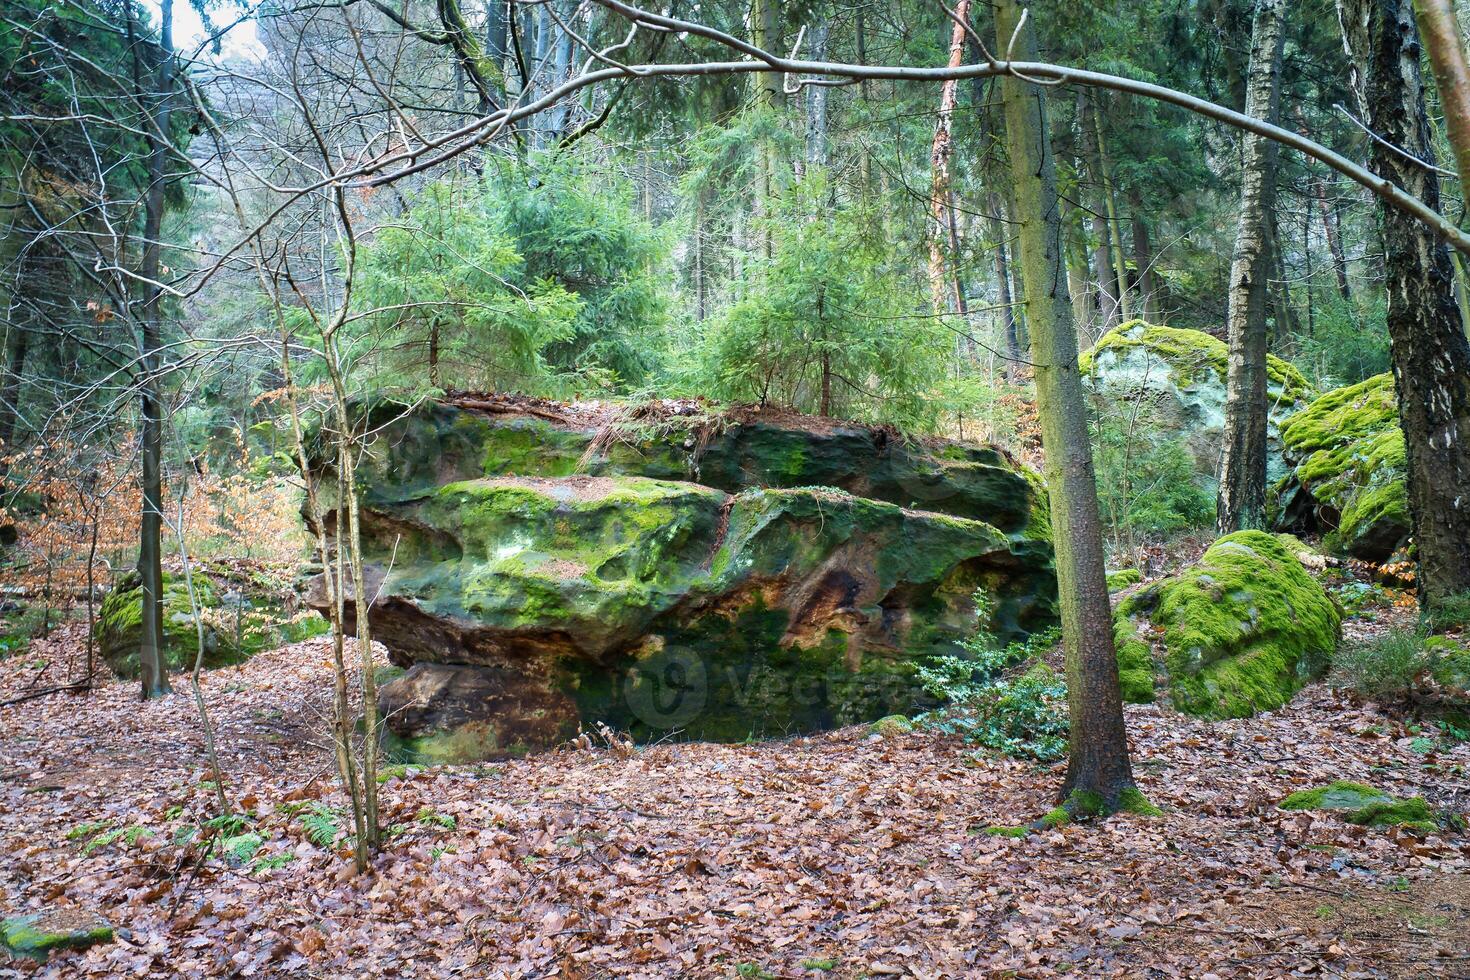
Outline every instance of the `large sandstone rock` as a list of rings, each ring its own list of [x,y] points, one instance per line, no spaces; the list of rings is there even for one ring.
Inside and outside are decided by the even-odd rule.
[[[1239,531],[1216,540],[1194,567],[1129,594],[1117,607],[1115,638],[1124,700],[1140,702],[1154,701],[1156,685],[1165,688],[1178,711],[1211,718],[1245,717],[1284,706],[1302,686],[1325,670],[1340,638],[1341,613],[1321,585],[1304,569],[1293,541],[1261,531]]]
[[[1200,485],[1212,494],[1218,489],[1218,468],[1225,422],[1227,351],[1225,343],[1201,331],[1153,325],[1135,319],[1110,330],[1079,361],[1096,411],[1132,426],[1154,442],[1180,441],[1188,448]],[[1286,473],[1279,433],[1280,424],[1311,397],[1311,386],[1295,367],[1273,356],[1268,356],[1268,479],[1275,481]]]
[[[441,761],[491,757],[549,746],[598,721],[646,738],[677,730],[685,737],[738,740],[871,720],[913,707],[920,696],[911,668],[915,659],[954,651],[975,626],[973,594],[983,587],[995,602],[993,629],[1010,638],[1054,622],[1055,589],[1045,512],[1035,477],[994,450],[947,443],[907,444],[888,432],[814,419],[750,413],[680,415],[688,406],[627,412],[464,398],[420,407],[378,406],[371,414],[380,434],[365,464],[363,531],[375,635],[407,673],[382,688],[391,739],[405,755]]]
[[[1392,375],[1385,373],[1353,385],[1327,392],[1285,422],[1280,432],[1290,470],[1277,484],[1277,527],[1296,533],[1323,533],[1326,548],[1369,561],[1383,562],[1408,541],[1411,530],[1407,493],[1405,444],[1399,423]]]

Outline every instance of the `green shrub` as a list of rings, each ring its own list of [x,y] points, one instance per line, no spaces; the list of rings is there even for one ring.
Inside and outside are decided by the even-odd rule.
[[[1007,756],[1051,762],[1066,753],[1068,734],[1065,682],[1039,661],[1017,677],[1005,677],[1004,673],[1055,645],[1058,635],[1055,630],[1036,635],[1024,642],[1000,646],[987,626],[993,602],[982,592],[976,594],[977,624],[973,636],[964,644],[966,655],[936,657],[916,670],[924,689],[947,703],[919,719],[928,727],[941,733],[958,735],[970,743]]]

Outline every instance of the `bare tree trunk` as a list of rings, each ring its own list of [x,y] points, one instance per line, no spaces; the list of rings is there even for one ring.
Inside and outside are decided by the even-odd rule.
[[[1453,595],[1470,592],[1470,505],[1465,496],[1470,483],[1470,350],[1456,299],[1454,264],[1446,247],[1429,228],[1391,207],[1380,207],[1381,234],[1385,258],[1391,356],[1407,456],[1409,502],[1418,556],[1421,605],[1431,609]],[[1420,49],[1412,10],[1407,0],[1339,0],[1338,8],[1354,74],[1354,87],[1369,125],[1386,143],[1431,166],[1420,165],[1374,140],[1370,153],[1374,170],[1435,208],[1439,207],[1439,190],[1419,62]]]
[[[160,49],[149,138],[150,148],[141,275],[144,281],[145,297],[141,312],[141,442],[142,510],[138,566],[142,595],[140,657],[141,694],[145,700],[171,691],[164,657],[162,543],[162,398],[159,362],[162,287],[158,286],[161,274],[161,229],[165,205],[171,106],[173,91],[172,0],[162,0],[160,11]]]
[[[1462,186],[1470,186],[1470,72],[1461,31],[1452,0],[1415,0],[1419,25],[1437,86],[1441,110],[1445,117],[1447,133]]]
[[[828,86],[813,85],[805,87],[805,103],[807,120],[806,143],[806,162],[810,167],[825,168],[828,162]],[[810,34],[810,52],[813,60],[826,61],[830,24],[825,15],[813,25]]]
[[[1099,106],[1104,94],[1092,100],[1094,131],[1097,143],[1098,175],[1101,179],[1106,221],[1111,241],[1111,252],[1116,280],[1116,293],[1118,300],[1120,317],[1125,320],[1131,320],[1134,316],[1129,295],[1129,287],[1121,229],[1102,123],[1102,116]]]
[[[1138,272],[1138,286],[1139,290],[1137,315],[1151,323],[1158,322],[1158,281],[1154,268],[1155,258],[1153,254],[1147,223],[1143,213],[1143,202],[1140,195],[1135,191],[1129,194],[1129,205],[1132,212],[1131,219],[1133,253]]]
[[[952,119],[957,100],[958,79],[950,79],[943,82],[931,151],[931,173],[929,271],[932,309],[936,313],[959,312],[963,305],[962,289],[951,289],[945,261],[945,248],[955,237],[950,164],[953,150]],[[956,68],[962,65],[967,38],[965,26],[968,22],[970,0],[958,0],[952,25],[948,57],[949,68]],[[951,255],[951,261],[958,261],[958,255]]]
[[[1080,86],[1076,91],[1077,115],[1082,151],[1091,186],[1089,210],[1094,242],[1092,249],[1092,269],[1095,285],[1099,326],[1097,333],[1101,334],[1118,324],[1121,310],[1111,244],[1112,238],[1104,195],[1098,139],[1095,123],[1096,117],[1091,108],[1092,92]]]
[[[1065,279],[1060,215],[1054,162],[1045,120],[1046,89],[1008,76],[1002,82],[1010,160],[1020,226],[1020,260],[1025,269],[1031,341],[1059,587],[1071,727],[1069,763],[1062,793],[1093,794],[1106,810],[1120,807],[1124,793],[1133,787],[1113,641],[1111,609],[1105,579],[1103,543],[1083,391],[1077,363],[1077,341]],[[1021,16],[1015,0],[1000,0],[996,5],[997,36],[1011,39]],[[1034,31],[1026,30],[1018,40],[1017,58],[1034,59]]]
[[[1266,518],[1267,394],[1267,347],[1266,314],[1271,266],[1270,220],[1274,204],[1278,153],[1276,143],[1247,133],[1242,142],[1242,203],[1229,279],[1227,399],[1217,504],[1217,529],[1222,533],[1263,526]],[[1278,112],[1283,44],[1284,0],[1256,0],[1245,108],[1246,114],[1274,123]]]
[[[8,456],[14,452],[15,447],[13,443],[16,426],[19,416],[19,402],[25,364],[29,347],[29,333],[22,324],[13,322],[9,325],[10,341],[7,345],[6,375],[0,389],[0,457]],[[0,461],[0,475],[8,468]]]
[[[1010,285],[1008,254],[1007,229],[1002,217],[1002,204],[1000,195],[992,191],[989,195],[989,223],[991,235],[994,240],[994,261],[997,286],[997,301],[1000,306],[1008,361],[1005,370],[1006,377],[1010,380],[1016,380],[1022,357],[1019,333]]]

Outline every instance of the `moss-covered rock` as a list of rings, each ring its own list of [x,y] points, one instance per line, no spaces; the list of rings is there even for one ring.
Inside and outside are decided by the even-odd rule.
[[[1188,447],[1200,485],[1211,493],[1215,492],[1225,415],[1228,348],[1221,340],[1201,331],[1154,325],[1133,319],[1107,332],[1078,360],[1097,412],[1133,421],[1140,433],[1157,443],[1181,441]],[[1303,406],[1313,393],[1310,383],[1290,364],[1273,356],[1268,357],[1268,478],[1277,480],[1287,472],[1277,430],[1284,419]]]
[[[1107,585],[1109,592],[1115,592],[1142,582],[1142,572],[1134,567],[1108,572],[1106,576]]]
[[[879,719],[871,724],[869,733],[885,738],[890,738],[914,732],[914,726],[911,720],[905,715],[890,715]]]
[[[554,744],[599,721],[643,739],[667,735],[732,741],[867,722],[924,704],[912,665],[935,654],[956,653],[975,627],[977,589],[990,597],[988,629],[1006,641],[1055,623],[1055,577],[1035,480],[996,452],[956,444],[906,445],[878,430],[762,415],[729,417],[717,428],[662,414],[639,419],[657,431],[609,441],[571,406],[515,418],[460,406],[432,406],[382,423],[410,445],[385,444],[382,459],[363,470],[384,485],[366,487],[363,531],[375,635],[409,673],[383,687],[394,752],[424,761],[505,755]],[[485,468],[540,471],[543,475],[462,476]],[[879,496],[896,496],[901,495],[951,509],[909,508]],[[819,475],[860,486],[864,493],[812,484]],[[951,511],[992,509],[999,524]],[[690,454],[704,444],[690,481]]]
[[[1362,826],[1377,827],[1399,826],[1422,831],[1437,830],[1434,813],[1422,797],[1399,799],[1386,792],[1365,784],[1348,781],[1335,781],[1326,785],[1292,793],[1278,804],[1282,810],[1309,810],[1334,812],[1347,822]]]
[[[52,952],[59,950],[80,950],[113,940],[113,928],[94,914],[69,909],[43,911],[7,918],[0,922],[0,944],[10,955],[45,962]]]
[[[1399,424],[1392,375],[1384,374],[1326,393],[1284,422],[1281,432],[1284,453],[1292,471],[1276,484],[1277,526],[1283,530],[1324,533],[1326,548],[1370,561],[1383,562],[1407,541],[1411,528],[1407,501],[1405,444]]]
[[[311,611],[288,612],[282,600],[287,584],[246,570],[202,563],[192,569],[196,603],[204,623],[204,667],[213,668],[238,663],[263,650],[319,635],[329,627],[321,616]],[[99,607],[94,632],[100,654],[119,677],[134,678],[139,674],[138,649],[141,638],[142,591],[136,571],[124,574]],[[198,648],[198,638],[185,576],[166,572],[164,576],[163,616],[165,664],[169,670],[192,670]]]
[[[120,678],[138,677],[143,593],[136,572],[123,577],[99,607],[94,631],[99,653]],[[192,669],[199,641],[186,582],[183,577],[165,574],[163,599],[164,659],[169,670]],[[237,662],[244,658],[231,636],[209,625],[207,615],[204,636],[205,667],[214,667]],[[195,600],[201,610],[217,609],[218,599],[207,579],[195,577]]]
[[[685,404],[555,403],[466,397],[411,405],[382,399],[357,406],[377,436],[358,471],[368,505],[396,504],[428,494],[447,483],[486,477],[632,476],[693,483],[733,494],[750,487],[784,488],[831,487],[879,501],[983,521],[1009,534],[1049,540],[1044,489],[1037,475],[994,448],[944,440],[906,440],[890,430],[739,405],[726,409]],[[317,467],[330,469],[330,461],[317,460]]]
[[[1145,668],[1151,677],[1155,661],[1150,626],[1162,631],[1162,664],[1171,701],[1182,712],[1210,718],[1244,717],[1283,706],[1308,680],[1325,670],[1340,634],[1341,614],[1323,588],[1278,537],[1261,531],[1242,531],[1220,538],[1205,553],[1197,565],[1129,596],[1117,609],[1116,633],[1120,670],[1132,700],[1140,700]]]

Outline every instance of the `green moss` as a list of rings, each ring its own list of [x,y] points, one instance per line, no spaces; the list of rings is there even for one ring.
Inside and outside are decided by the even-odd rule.
[[[1139,637],[1136,626],[1127,616],[1120,615],[1115,618],[1114,638],[1121,692],[1125,703],[1141,704],[1152,703],[1155,699],[1155,687],[1153,653],[1151,645]]]
[[[1121,353],[1136,349],[1143,349],[1165,361],[1170,367],[1172,381],[1183,389],[1201,383],[1201,372],[1211,372],[1219,383],[1224,384],[1227,371],[1228,349],[1224,342],[1201,331],[1152,325],[1139,319],[1121,324],[1109,331],[1078,360],[1083,375],[1092,373],[1098,357],[1108,352]],[[1274,399],[1289,402],[1301,401],[1311,396],[1311,384],[1295,367],[1273,355],[1268,355],[1268,385]]]
[[[113,940],[113,928],[100,920],[80,926],[65,925],[51,921],[53,916],[42,913],[11,917],[0,922],[0,945],[13,956],[32,959],[38,962],[45,962],[54,950],[79,950]]]
[[[1322,810],[1338,812],[1347,822],[1362,826],[1377,827],[1402,826],[1417,830],[1430,831],[1437,829],[1435,815],[1421,796],[1400,800],[1385,792],[1365,784],[1348,781],[1336,781],[1329,784],[1311,789],[1294,792],[1281,801],[1279,808],[1286,810]]]
[[[871,734],[889,738],[910,733],[914,730],[913,722],[905,715],[897,714],[883,717],[872,723],[869,730]]]
[[[1163,816],[1163,810],[1149,800],[1141,791],[1134,787],[1128,787],[1121,792],[1119,798],[1119,811],[1147,817]]]
[[[488,723],[472,722],[447,731],[412,737],[398,736],[385,727],[382,731],[382,745],[385,758],[395,764],[428,766],[465,764],[491,758],[526,755],[531,748],[523,744],[501,745],[495,727]]]
[[[1142,581],[1142,572],[1135,568],[1128,568],[1106,573],[1107,587],[1110,592],[1116,592]]]
[[[1072,822],[1072,815],[1065,806],[1058,806],[1047,812],[1037,823],[1038,828],[1050,829],[1059,828]]]
[[[143,595],[136,573],[129,573],[104,600],[98,610],[94,631],[100,654],[119,677],[129,678],[138,677]],[[183,577],[165,574],[163,599],[164,657],[166,669],[173,671],[192,669],[199,649],[199,637],[192,610],[187,582]],[[233,632],[217,630],[207,624],[204,631],[204,667],[213,668],[241,662],[254,650],[237,645]],[[195,602],[200,610],[217,609],[219,601],[206,577],[198,573],[194,577]],[[260,646],[252,629],[240,638]]]
[[[1030,828],[1024,825],[1010,826],[1000,825],[986,826],[982,832],[988,836],[994,836],[1014,838],[1020,838],[1026,836]]]
[[[1383,562],[1406,539],[1410,529],[1406,484],[1407,460],[1391,374],[1383,374],[1354,385],[1325,393],[1281,425],[1281,440],[1296,469],[1278,490],[1298,514],[1293,520],[1302,521],[1301,512],[1330,532],[1323,541],[1328,549],[1370,560]],[[1291,500],[1297,493],[1305,493],[1310,506]]]
[[[1262,531],[1241,531],[1219,539],[1192,568],[1124,601],[1118,612],[1121,616],[1146,615],[1164,628],[1165,664],[1174,707],[1187,713],[1214,718],[1244,717],[1283,706],[1306,682],[1324,670],[1339,636],[1341,614],[1323,589],[1279,539]]]

